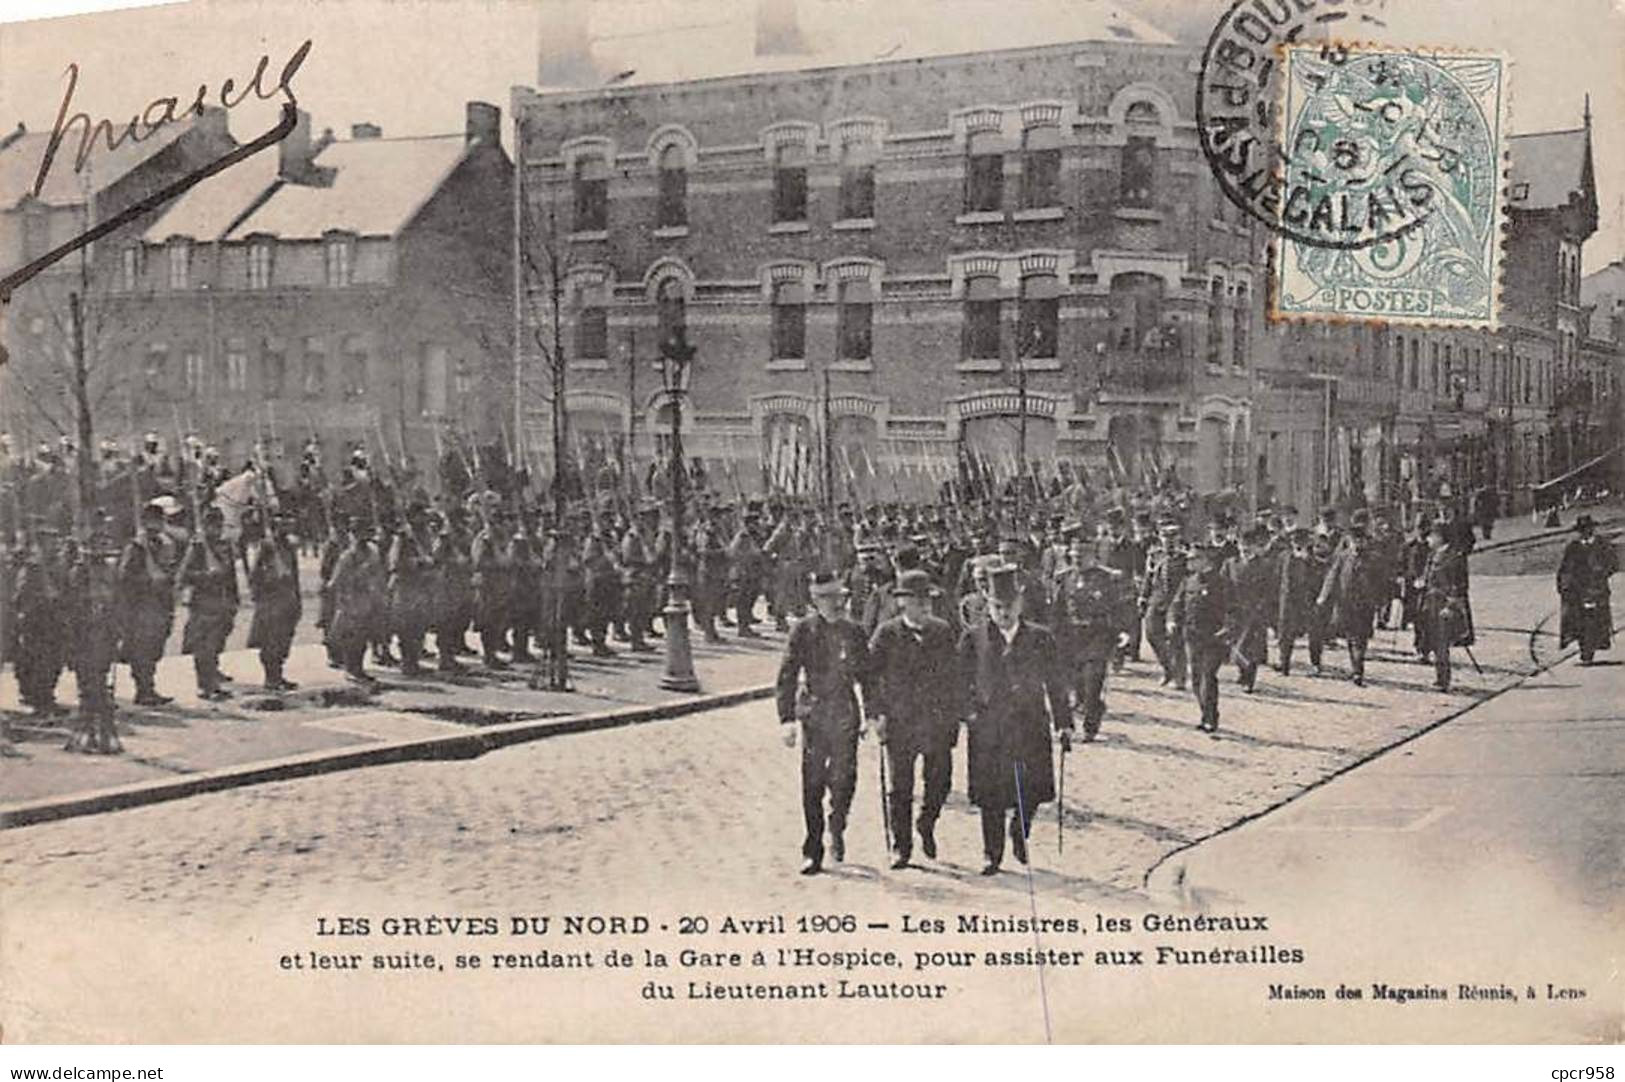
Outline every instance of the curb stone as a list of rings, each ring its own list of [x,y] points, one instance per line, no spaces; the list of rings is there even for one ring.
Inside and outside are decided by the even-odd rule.
[[[137,807],[208,793],[372,766],[406,762],[473,759],[500,748],[568,734],[597,731],[674,718],[770,697],[775,689],[771,683],[732,691],[670,702],[565,717],[539,718],[504,723],[461,733],[314,752],[97,790],[0,806],[0,830]]]

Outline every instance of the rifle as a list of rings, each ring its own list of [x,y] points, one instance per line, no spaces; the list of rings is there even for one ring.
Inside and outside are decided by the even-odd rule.
[[[1058,855],[1064,853],[1064,835],[1065,831],[1064,808],[1064,803],[1066,768],[1066,760],[1070,743],[1069,739],[1063,739],[1060,750],[1057,791],[1057,849]]]

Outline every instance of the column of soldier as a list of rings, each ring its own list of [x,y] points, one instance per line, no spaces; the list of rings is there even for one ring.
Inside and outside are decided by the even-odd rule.
[[[1028,838],[1041,804],[1064,800],[1065,761],[1080,717],[1083,742],[1096,739],[1105,716],[1107,675],[1141,658],[1142,641],[1150,646],[1164,686],[1193,691],[1200,729],[1219,739],[1221,668],[1234,663],[1238,687],[1251,694],[1265,665],[1288,677],[1301,639],[1315,676],[1324,675],[1327,646],[1346,643],[1351,681],[1365,684],[1367,647],[1375,628],[1409,626],[1416,660],[1433,665],[1437,689],[1451,687],[1451,648],[1473,643],[1466,555],[1475,545],[1472,529],[1456,507],[1418,516],[1406,537],[1386,514],[1356,510],[1345,527],[1334,509],[1323,510],[1314,528],[1293,525],[1295,510],[1261,514],[1245,526],[1221,511],[1198,537],[1189,522],[1187,496],[1117,492],[1089,501],[1083,514],[1041,516],[1042,531],[1002,515],[1003,508],[911,517],[905,508],[900,529],[884,516],[879,531],[857,527],[854,566],[816,569],[808,580],[815,613],[793,627],[779,672],[776,703],[787,746],[800,745],[804,823],[802,874],[821,872],[827,853],[840,863],[855,789],[858,740],[872,727],[881,744],[879,789],[886,842],[895,870],[910,866],[915,835],[926,858],[937,858],[935,827],[952,783],[952,753],[962,726],[967,733],[967,797],[981,811],[985,876],[1000,872],[1007,836],[1015,859],[1028,864]],[[924,784],[920,807],[912,807],[917,763]],[[1051,742],[1060,746],[1058,773]]]

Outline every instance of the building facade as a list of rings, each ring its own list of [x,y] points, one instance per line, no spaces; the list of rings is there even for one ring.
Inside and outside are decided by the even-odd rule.
[[[1098,36],[952,55],[829,64],[815,56],[767,57],[749,74],[582,89],[515,90],[529,249],[546,248],[558,267],[571,454],[657,454],[670,419],[656,361],[659,345],[679,324],[695,349],[683,419],[686,450],[749,490],[816,490],[818,471],[805,466],[827,414],[836,491],[861,498],[932,485],[973,468],[1011,476],[1024,446],[1028,468],[1047,478],[1064,462],[1136,483],[1170,469],[1203,491],[1248,487],[1256,354],[1261,337],[1261,233],[1222,197],[1199,153],[1194,118],[1196,51],[1137,26]],[[802,41],[781,26],[765,43],[758,25],[758,49]],[[546,445],[549,411],[532,411],[536,442]],[[786,5],[764,5],[764,13],[788,19]]]

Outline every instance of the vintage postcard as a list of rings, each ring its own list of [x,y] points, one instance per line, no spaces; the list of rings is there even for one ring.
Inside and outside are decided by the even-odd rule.
[[[1372,1043],[1618,1043],[1625,1035],[1625,724],[1610,591],[1625,514],[1625,12],[1600,0],[1168,0],[201,0],[0,26],[0,1032],[5,1043]]]

